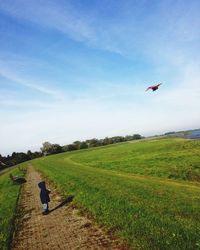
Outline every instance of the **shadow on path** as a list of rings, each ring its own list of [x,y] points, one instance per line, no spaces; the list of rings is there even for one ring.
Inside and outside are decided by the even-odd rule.
[[[69,203],[73,201],[74,197],[75,196],[71,195],[69,196],[62,202],[54,208],[48,212],[50,213],[60,208]]]

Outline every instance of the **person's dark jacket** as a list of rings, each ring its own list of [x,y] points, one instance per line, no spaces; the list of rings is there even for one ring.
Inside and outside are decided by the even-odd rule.
[[[43,181],[39,183],[38,182],[38,187],[41,189],[40,194],[41,203],[44,204],[48,203],[49,201],[50,203],[50,199],[49,195],[50,191],[47,189],[46,188],[45,182]]]

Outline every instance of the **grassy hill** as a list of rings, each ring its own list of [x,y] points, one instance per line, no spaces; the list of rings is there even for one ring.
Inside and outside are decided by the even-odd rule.
[[[57,155],[45,157],[32,161],[32,164],[55,182],[65,195],[71,194],[75,196],[74,202],[84,210],[86,210],[95,218],[97,222],[110,230],[122,238],[131,246],[135,249],[200,249],[200,162],[200,141],[193,141],[181,139],[164,139],[160,140],[142,141],[134,143],[125,143],[102,147],[65,153]]]
[[[89,150],[84,152],[80,151],[70,156],[71,159],[82,164],[85,164],[92,167],[118,171],[129,173],[165,177],[177,179],[194,180],[200,181],[200,161],[199,157],[200,151],[200,141],[196,141],[180,139],[162,139],[160,140],[156,140],[133,142],[101,148],[97,150]]]

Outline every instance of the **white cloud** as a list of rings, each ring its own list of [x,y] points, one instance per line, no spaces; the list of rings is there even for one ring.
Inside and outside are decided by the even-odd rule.
[[[121,104],[114,102],[109,104],[98,100],[83,101],[79,100],[72,103],[67,101],[45,109],[31,110],[21,113],[7,112],[2,115],[0,114],[3,118],[1,122],[0,138],[2,143],[0,149],[0,153],[10,153],[13,151],[25,150],[29,149],[34,150],[38,150],[43,141],[49,141],[53,143],[58,143],[62,145],[70,143],[78,139],[82,140],[95,137],[101,138],[106,136],[123,135],[134,133],[139,133],[143,135],[157,134],[168,131],[175,130],[193,128],[199,124],[200,120],[195,109],[186,113],[184,109],[180,109],[177,114],[177,109],[175,109],[171,103],[170,107],[166,104],[166,100],[160,101],[159,106],[154,97],[149,95],[145,104],[138,103],[140,102],[126,104],[122,102]]]
[[[8,0],[2,2],[0,8],[3,11],[14,17],[29,21],[43,27],[56,30],[66,35],[75,40],[103,49],[115,52],[131,58],[136,55],[148,56],[152,58],[160,56],[160,60],[167,60],[168,56],[173,54],[181,56],[188,48],[185,42],[199,41],[200,33],[200,22],[198,10],[199,5],[198,1],[188,2],[183,3],[179,1],[175,3],[173,1],[165,2],[159,2],[153,6],[152,11],[149,11],[149,3],[145,1],[136,2],[132,1],[124,3],[124,1],[112,2],[112,8],[108,8],[104,11],[108,14],[102,18],[101,14],[101,10],[105,9],[103,2],[97,6],[100,10],[93,8],[83,11],[77,7],[75,2],[65,1],[61,1],[57,2],[49,0],[43,1],[40,0],[32,1],[19,0],[15,1]],[[116,10],[116,14],[112,9]]]

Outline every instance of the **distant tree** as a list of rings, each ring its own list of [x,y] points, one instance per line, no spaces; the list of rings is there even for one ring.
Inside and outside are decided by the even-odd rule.
[[[13,152],[11,156],[10,158],[9,156],[9,162],[10,164],[8,165],[15,165],[25,161],[29,160],[29,157],[27,156],[28,155],[22,152],[19,153]]]
[[[42,151],[43,155],[47,155],[51,153],[52,148],[52,144],[49,142],[44,142],[42,147],[39,149]]]
[[[72,143],[77,146],[77,149],[80,149],[81,141],[76,141]]]
[[[114,136],[116,137],[112,137],[112,139],[113,143],[117,143],[122,142],[125,140],[123,136]]]
[[[13,152],[11,156],[9,155],[8,155],[5,157],[1,155],[0,156],[0,169],[6,168],[20,163],[25,161],[30,160],[39,157],[43,156],[41,155],[43,154],[39,152],[35,152],[33,153],[29,150],[28,149],[27,153],[19,152]]]
[[[43,155],[54,154],[63,152],[62,147],[58,144],[52,144],[48,142],[44,142],[42,147],[40,148],[43,154]]]
[[[125,141],[128,141],[133,140],[133,136],[129,135],[126,135],[125,137]]]
[[[144,138],[139,134],[134,134],[132,137],[133,140],[136,140]]]
[[[110,144],[112,139],[107,137],[106,136],[103,140],[103,145],[107,145]]]
[[[31,160],[33,155],[31,151],[32,150],[28,150],[27,152],[27,156],[29,159],[30,160]]]
[[[86,140],[86,143],[88,143],[89,147],[94,147],[98,146],[98,139],[94,138],[92,139]]]
[[[3,157],[0,153],[0,169],[2,169],[6,167],[7,167],[7,166],[4,161],[5,161],[5,157]]]
[[[32,159],[34,159],[42,156],[42,153],[40,152],[36,152],[38,151],[32,153]]]
[[[68,145],[64,145],[62,148],[63,153],[64,152],[67,152],[68,150]]]
[[[81,141],[77,141],[79,140],[75,141],[74,140],[73,144],[77,145],[81,144]]]
[[[51,154],[55,154],[63,152],[62,149],[62,147],[58,144],[52,144],[52,147],[50,152]]]
[[[99,139],[97,143],[97,146],[103,146],[103,139]]]
[[[84,149],[88,148],[88,144],[85,142],[81,142],[80,147],[80,149]]]
[[[67,151],[71,151],[76,150],[78,149],[77,145],[73,144],[69,144],[68,146],[67,144]]]

